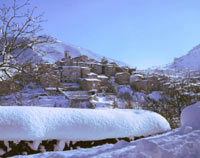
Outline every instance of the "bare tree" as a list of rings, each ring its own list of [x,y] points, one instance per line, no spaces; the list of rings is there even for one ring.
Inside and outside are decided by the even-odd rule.
[[[30,0],[24,0],[24,3],[18,4],[23,1],[13,0],[12,6],[6,6],[4,3],[0,8],[0,81],[9,80],[15,82],[14,75],[21,73],[30,73],[30,71],[27,71],[27,67],[34,66],[33,61],[35,56],[33,55],[26,59],[27,60],[22,62],[18,59],[22,59],[26,58],[24,54],[26,51],[26,56],[29,56],[28,52],[33,51],[37,53],[45,53],[41,51],[45,44],[54,43],[55,41],[51,36],[47,35],[38,35],[42,30],[41,24],[46,21],[43,18],[43,13],[35,16],[36,7],[30,9]]]
[[[13,79],[13,73],[19,73],[23,72],[26,73],[25,69],[27,64],[30,64],[34,57],[33,56],[25,61],[27,62],[19,62],[18,59],[23,57],[24,52],[32,50],[38,53],[42,53],[41,49],[45,44],[50,43],[54,43],[55,41],[53,38],[47,35],[38,35],[42,30],[41,24],[45,21],[41,18],[43,18],[43,13],[35,16],[36,7],[30,9],[30,5],[29,0],[25,0],[25,2],[21,4],[16,0],[13,0],[13,5],[9,6],[4,5],[0,6],[0,81],[4,80]]]

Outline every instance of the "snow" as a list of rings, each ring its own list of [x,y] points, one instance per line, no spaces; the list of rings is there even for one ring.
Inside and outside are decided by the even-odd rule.
[[[98,75],[98,78],[101,79],[108,79],[108,77],[104,75]]]
[[[169,68],[173,68],[177,70],[184,70],[186,71],[191,70],[189,71],[194,70],[199,70],[200,66],[200,45],[198,45],[191,50],[185,55],[179,58],[174,59],[174,62],[167,67]]]
[[[48,94],[40,87],[39,86],[37,87],[34,85],[30,85],[29,83],[29,85],[22,90],[22,91],[10,94],[10,95],[0,97],[2,107],[3,106],[8,106],[12,105],[19,106],[37,106],[54,107],[68,107],[68,100],[64,97],[66,96],[59,95],[51,96],[47,96]]]
[[[27,156],[15,156],[15,158],[24,158],[22,157],[31,158],[50,158],[54,157],[59,158],[199,158],[200,152],[199,148],[200,144],[200,130],[195,130],[185,134],[180,133],[180,130],[175,130],[175,131],[165,134],[130,142],[130,143],[124,141],[120,141],[116,144],[106,144],[101,146],[95,147],[88,149],[81,149],[68,151],[58,152],[49,152],[33,155]]]
[[[0,140],[45,140],[49,139],[66,140],[70,140],[74,141],[79,140],[99,140],[109,138],[129,137],[142,136],[146,136],[164,132],[170,130],[169,123],[160,115],[156,113],[148,111],[142,110],[108,109],[81,109],[59,108],[35,107],[29,107],[9,106],[0,107]]]
[[[91,78],[85,78],[86,81],[95,81],[100,82],[100,80],[99,79]]]
[[[187,107],[182,111],[181,116],[181,122],[182,126],[190,126],[194,129],[200,129],[200,115],[199,117],[200,113],[200,102],[197,102],[197,103]]]
[[[120,141],[116,144],[107,144],[87,149],[79,149],[70,151],[56,152],[49,152],[38,154],[27,156],[15,156],[15,158],[24,158],[22,157],[31,158],[40,158],[38,157],[47,158],[57,157],[60,158],[101,158],[200,158],[200,149],[199,151],[200,143],[200,122],[199,107],[200,103],[199,102],[195,104],[187,107],[183,111],[181,117],[182,127],[179,128],[164,134],[146,138],[137,140],[138,141],[133,141],[129,143],[124,141]],[[192,117],[192,119],[189,118]],[[193,116],[194,113],[194,118]]]
[[[86,55],[90,58],[88,59],[94,59],[98,61],[102,61],[101,60],[103,56],[99,54],[93,52],[87,49],[72,45],[72,44],[65,43],[60,41],[57,41],[57,42],[53,44],[49,44],[44,46],[43,47],[44,52],[48,52],[47,53],[41,56],[38,56],[34,54],[32,55],[35,55],[38,61],[42,59],[43,61],[51,63],[55,63],[57,61],[63,59],[65,55],[64,56],[64,51],[69,51],[70,56],[74,58],[82,55]],[[108,58],[107,59],[111,62],[115,62],[119,65],[123,66],[127,66],[128,65],[120,61]],[[27,57],[30,57],[30,55],[27,55]],[[39,44],[37,47],[39,47],[40,48]],[[32,50],[31,53],[33,52]],[[37,49],[39,48],[35,48]]]
[[[132,74],[130,77],[130,83],[136,82],[141,80],[142,77],[143,79],[143,75],[139,74]]]
[[[117,93],[118,97],[119,97],[123,98],[128,99],[127,97],[128,97],[132,98],[133,94],[133,92],[130,86],[131,85],[119,85],[118,88]]]
[[[89,76],[98,75],[95,73],[91,72],[87,74]]]
[[[116,96],[112,95],[104,95],[106,96],[102,95],[97,95],[99,96],[95,96],[95,98],[90,101],[90,102],[96,106],[94,107],[99,109],[100,108],[113,108],[114,101],[116,98]]]
[[[156,101],[159,101],[163,98],[162,93],[164,92],[160,91],[153,91],[152,93],[148,94],[148,97]]]

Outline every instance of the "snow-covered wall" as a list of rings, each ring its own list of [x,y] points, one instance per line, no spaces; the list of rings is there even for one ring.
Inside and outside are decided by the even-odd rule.
[[[200,143],[200,102],[189,106],[184,109],[181,115],[181,119],[182,127],[161,135],[146,138],[135,141],[129,142],[121,141],[116,144],[105,144],[105,145],[87,149],[81,149],[69,151],[59,152],[48,152],[40,154],[33,155],[27,156],[16,156],[16,158],[41,158],[39,157],[48,158],[56,157],[69,158],[109,158],[107,157],[114,158],[200,158],[200,149],[199,151]]]
[[[148,111],[140,110],[133,110],[111,109],[82,109],[58,108],[36,107],[29,107],[9,106],[7,107],[0,107],[0,140],[44,140],[48,139],[69,140],[96,140],[110,138],[126,137],[143,136],[152,135],[158,133],[164,132],[170,130],[169,123],[160,115],[156,113]]]

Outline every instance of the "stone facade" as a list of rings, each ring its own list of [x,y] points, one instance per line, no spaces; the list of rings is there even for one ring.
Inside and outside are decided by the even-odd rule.
[[[116,67],[112,65],[106,64],[108,65],[104,65],[103,68],[103,72],[106,76],[110,77],[115,75],[116,71]]]
[[[89,64],[85,62],[79,62],[73,61],[73,64],[71,65],[76,66],[85,67],[89,67]]]
[[[94,79],[84,78],[86,79],[81,79],[80,82],[81,89],[85,91],[89,91],[94,89],[98,90],[100,87],[100,80],[98,79]]]
[[[96,73],[97,74],[102,74],[102,64],[98,63],[95,63],[91,65],[92,67],[92,72]]]
[[[120,73],[116,73],[115,76],[115,82],[121,85],[129,84],[130,76],[131,75],[127,72],[118,72]]]
[[[108,83],[109,85],[108,81],[108,77],[104,75],[98,75],[98,77],[97,77],[100,81],[100,91],[104,92],[108,90]]]
[[[69,107],[74,108],[92,108],[92,104],[89,102],[91,98],[91,96],[89,95],[87,91],[62,91],[63,94],[69,102]]]
[[[87,74],[91,73],[90,72],[90,68],[88,67],[81,67],[81,78],[87,78]]]
[[[79,66],[63,66],[62,74],[61,77],[61,81],[64,82],[73,82],[71,83],[75,82],[79,82],[78,81],[81,76],[81,67]]]
[[[101,82],[101,86],[105,86],[103,85],[107,86],[108,82],[108,77],[104,75],[98,75],[97,77]]]
[[[73,58],[73,61],[76,62],[87,62],[88,60],[88,56],[84,55],[83,55],[81,56],[80,56]]]
[[[59,87],[60,83],[60,81],[57,77],[56,75],[45,73],[47,74],[43,74],[40,78],[40,82],[41,86],[45,88],[48,87]]]

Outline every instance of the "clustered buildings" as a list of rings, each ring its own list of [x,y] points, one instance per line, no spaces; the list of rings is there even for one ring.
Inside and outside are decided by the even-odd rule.
[[[75,102],[83,102],[89,100],[91,95],[97,92],[110,92],[111,90],[109,87],[109,78],[114,77],[116,83],[122,85],[129,84],[130,78],[130,74],[136,69],[132,69],[126,66],[120,66],[113,62],[109,62],[104,56],[100,62],[93,59],[89,59],[88,56],[84,55],[72,58],[69,54],[69,52],[65,50],[65,57],[58,61],[54,64],[45,63],[40,66],[39,71],[45,71],[44,75],[40,78],[40,82],[43,87],[49,92],[57,90],[61,91],[66,97],[72,101],[73,107],[75,104]]]

